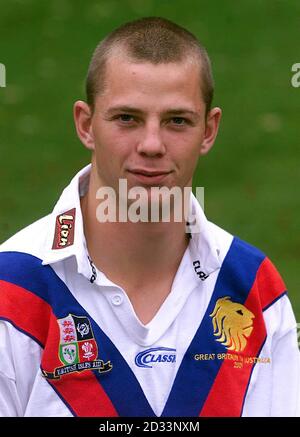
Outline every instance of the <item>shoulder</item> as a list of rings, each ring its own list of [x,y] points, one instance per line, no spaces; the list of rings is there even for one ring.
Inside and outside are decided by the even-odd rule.
[[[208,226],[209,231],[213,237],[217,248],[219,253],[219,257],[222,263],[226,261],[226,263],[232,264],[249,265],[249,262],[255,262],[259,264],[266,256],[265,253],[258,248],[244,240],[238,237],[233,235],[227,231],[213,223],[209,221]]]
[[[40,283],[45,281],[41,279],[46,275],[42,263],[46,243],[49,232],[49,215],[42,218],[23,229],[18,232],[6,241],[0,245],[0,279],[2,292],[4,285],[11,290],[11,285],[15,285],[14,292],[18,291],[16,286],[31,290]]]
[[[257,294],[257,299],[259,299],[264,310],[282,296],[286,294],[286,286],[280,274],[275,266],[268,256],[259,248],[236,236],[232,235],[211,222],[208,222],[220,251],[221,260],[222,264],[220,274],[225,278],[226,282],[233,284],[237,287],[242,287],[250,292],[251,289],[253,294]]]
[[[24,334],[30,337],[40,345],[45,344],[49,322],[52,310],[52,301],[53,291],[64,285],[55,274],[51,267],[42,263],[45,244],[49,236],[48,215],[20,231],[0,246],[0,319],[8,322]]]
[[[278,270],[269,257],[260,249],[237,237],[234,237],[228,256],[228,263],[235,267],[235,269],[238,273],[240,275],[251,280],[253,293],[256,292],[259,297],[263,311],[265,310],[277,300],[287,293],[286,286]]]
[[[3,254],[1,257],[1,254],[16,253],[26,253],[36,257],[41,257],[47,239],[49,227],[50,219],[50,214],[25,227],[0,245],[0,252],[1,259],[3,259]]]

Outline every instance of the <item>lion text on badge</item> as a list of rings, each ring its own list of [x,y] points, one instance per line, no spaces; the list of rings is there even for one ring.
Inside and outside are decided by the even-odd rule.
[[[6,87],[6,68],[4,64],[0,63],[0,87]]]
[[[296,88],[300,87],[300,63],[296,63],[292,65],[291,71],[295,73],[292,77],[291,79],[291,83],[294,88]]]

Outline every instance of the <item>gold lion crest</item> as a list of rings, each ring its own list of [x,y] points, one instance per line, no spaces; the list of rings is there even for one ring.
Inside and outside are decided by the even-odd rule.
[[[227,350],[239,352],[244,350],[247,344],[247,338],[251,335],[253,328],[253,320],[255,317],[253,313],[247,309],[244,305],[237,303],[231,301],[229,296],[217,299],[217,301],[214,309],[211,314],[214,331],[214,336],[219,337],[215,340],[222,343],[222,345],[226,346]]]

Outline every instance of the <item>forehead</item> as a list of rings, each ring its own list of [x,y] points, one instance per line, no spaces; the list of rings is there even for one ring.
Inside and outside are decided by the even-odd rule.
[[[200,67],[199,62],[191,61],[154,64],[147,62],[134,62],[125,57],[112,57],[107,62],[105,74],[105,83],[104,92],[96,98],[101,105],[114,104],[124,105],[129,104],[155,108],[161,107],[177,106],[188,105],[195,110],[200,110],[204,105],[201,92],[200,75]]]

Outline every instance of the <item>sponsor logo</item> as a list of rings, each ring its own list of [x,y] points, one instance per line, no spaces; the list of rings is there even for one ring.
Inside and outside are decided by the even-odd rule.
[[[139,367],[152,368],[154,364],[161,363],[176,363],[176,349],[164,347],[158,347],[156,348],[151,348],[141,352],[136,355],[135,360],[135,364]]]
[[[94,337],[90,321],[86,316],[77,316],[70,314],[68,316],[57,320],[60,331],[60,341],[58,351],[59,358],[63,366],[56,368],[53,373],[42,370],[44,377],[51,379],[56,379],[66,374],[74,372],[80,372],[86,370],[96,370],[100,373],[108,372],[112,369],[112,365],[110,361],[105,362],[98,358],[98,349],[96,341]]]
[[[69,246],[73,244],[74,240],[75,220],[76,209],[74,208],[62,214],[61,214],[56,217],[56,222],[54,239],[52,249],[61,249]]]
[[[253,328],[253,320],[255,317],[253,313],[240,303],[232,302],[229,296],[227,296],[217,300],[214,310],[210,315],[213,324],[214,336],[219,337],[215,340],[226,346],[226,350],[239,352],[244,350],[247,344],[247,339],[251,335]]]
[[[201,270],[201,265],[199,260],[197,260],[193,262],[193,264],[195,272],[202,281],[206,280],[206,279],[210,276]]]

